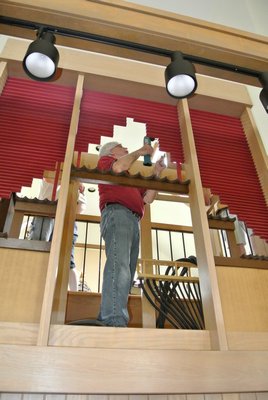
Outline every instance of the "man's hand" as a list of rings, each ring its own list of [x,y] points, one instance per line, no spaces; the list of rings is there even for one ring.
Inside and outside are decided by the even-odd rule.
[[[112,170],[117,173],[121,173],[123,171],[127,171],[136,160],[141,156],[147,155],[147,154],[151,155],[153,153],[153,149],[151,145],[146,144],[139,149],[135,151],[125,155],[119,158],[114,162],[112,166]]]
[[[152,155],[153,151],[153,147],[148,144],[145,144],[145,145],[141,147],[141,148],[136,151],[138,151],[140,156],[148,155]]]
[[[85,187],[83,183],[79,183],[79,188],[78,189],[79,193],[84,194],[85,188]]]
[[[156,177],[159,177],[161,172],[166,168],[166,166],[164,162],[164,156],[161,156],[159,160],[155,163],[153,171]],[[145,204],[151,204],[154,200],[157,194],[157,191],[155,190],[147,190],[143,198]]]
[[[159,160],[155,163],[154,168],[154,174],[158,177],[159,177],[161,173],[166,167],[165,163],[164,162],[164,156],[161,156]]]

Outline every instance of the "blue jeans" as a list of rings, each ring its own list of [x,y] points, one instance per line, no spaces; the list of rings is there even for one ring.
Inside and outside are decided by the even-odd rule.
[[[50,241],[53,232],[54,224],[54,220],[53,218],[45,217],[35,217],[33,220],[30,233],[30,239],[33,240]]]
[[[53,218],[45,217],[35,217],[33,220],[29,237],[32,240],[51,241],[54,227],[54,220]],[[78,227],[76,222],[75,220],[74,226],[74,230],[73,234],[71,254],[70,263],[70,268],[73,269],[76,267],[74,257],[74,248],[78,238]]]
[[[74,250],[76,241],[77,243],[78,235],[78,227],[76,221],[74,223],[74,229],[72,243],[71,255],[70,262],[70,268],[73,269],[76,267],[74,256]]]
[[[134,278],[139,251],[139,241],[140,237],[139,226],[139,219],[130,210],[118,204],[112,204],[105,207],[102,212],[101,225],[100,223],[101,234],[105,241],[106,262],[103,275],[102,296],[100,311],[98,319],[108,326],[117,326],[126,327],[129,320],[129,316],[127,307],[128,301],[128,297]]]

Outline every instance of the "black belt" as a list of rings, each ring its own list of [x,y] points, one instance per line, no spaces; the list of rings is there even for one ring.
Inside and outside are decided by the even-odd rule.
[[[109,202],[105,204],[104,208],[105,208],[110,205],[119,205],[126,208],[128,210],[139,220],[141,219],[139,218],[141,218],[139,214],[126,207],[119,203],[113,202]]]

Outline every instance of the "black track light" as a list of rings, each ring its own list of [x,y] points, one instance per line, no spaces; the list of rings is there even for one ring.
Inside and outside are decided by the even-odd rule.
[[[172,61],[167,67],[165,71],[166,88],[169,95],[176,98],[185,98],[191,96],[195,91],[197,87],[197,82],[195,74],[195,70],[194,65],[190,62],[184,59],[182,53],[176,50],[171,56]]]
[[[59,59],[59,53],[57,49],[54,45],[55,41],[55,36],[50,32],[45,31],[44,28],[40,28],[38,31],[36,40],[30,44],[23,60],[23,66],[24,70],[30,78],[40,81],[48,81],[52,79],[56,73],[58,63]]]
[[[259,73],[260,71],[247,68],[236,65],[203,58],[196,55],[184,54],[178,51],[174,51],[119,39],[60,27],[52,25],[48,25],[41,27],[38,23],[11,17],[5,17],[0,15],[0,24],[10,25],[30,29],[38,29],[37,40],[30,45],[23,61],[23,67],[26,73],[33,79],[44,81],[50,81],[56,74],[56,70],[59,58],[58,52],[54,45],[55,41],[55,37],[51,32],[57,32],[57,35],[65,36],[124,48],[170,58],[172,62],[168,65],[165,71],[166,88],[169,95],[175,98],[185,98],[190,96],[197,90],[197,80],[195,74],[195,69],[193,63],[207,66],[250,76],[259,79],[263,86],[263,90],[260,93],[260,99],[267,113],[268,113],[268,72]]]
[[[262,89],[259,96],[261,102],[266,112],[268,113],[268,89]]]
[[[264,72],[260,74],[259,79],[261,83],[263,86],[263,88],[260,93],[259,97],[262,104],[266,112],[268,113],[268,72]]]

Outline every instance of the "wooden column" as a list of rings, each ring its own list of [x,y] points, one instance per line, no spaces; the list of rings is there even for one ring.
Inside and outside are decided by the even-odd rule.
[[[12,238],[19,238],[21,228],[23,221],[24,216],[24,212],[22,211],[17,211],[15,210],[12,221],[9,233],[8,234],[9,237]]]
[[[230,252],[231,257],[238,258],[241,256],[239,247],[236,241],[236,239],[234,231],[228,230],[226,230],[226,233],[229,246]]]
[[[55,218],[55,222],[50,254],[43,301],[40,320],[39,330],[38,334],[37,345],[44,346],[48,344],[49,331],[53,300],[60,256],[60,252],[63,230],[65,214],[67,203],[67,198],[69,187],[70,174],[73,156],[76,135],[78,126],[81,98],[82,100],[84,76],[79,74],[78,78],[70,127],[62,175],[61,182],[61,186],[56,214]]]
[[[8,75],[7,67],[7,63],[2,61],[0,63],[0,96],[2,92],[6,82]]]
[[[70,182],[69,188],[66,211],[63,230],[59,262],[58,274],[57,279],[54,298],[52,316],[52,323],[59,323],[63,324],[65,320],[65,316],[67,300],[67,295],[69,278],[70,268],[70,261],[72,246],[74,228],[74,224],[76,216],[78,190],[79,182]]]
[[[1,199],[0,202],[0,232],[8,232],[10,227],[11,222],[9,217],[14,211],[14,203],[13,198],[9,199]],[[0,63],[0,96],[2,92],[6,82],[8,74],[7,71],[7,63],[2,61]]]
[[[143,218],[141,222],[141,258],[146,259],[152,259],[152,249],[151,226],[151,218],[150,205],[145,205],[145,213]],[[142,299],[142,318],[143,328],[155,328],[156,324],[156,318],[155,311],[152,306],[143,294]],[[152,273],[152,265],[150,265],[146,271],[148,273]]]
[[[14,213],[14,197],[13,195],[8,199],[0,199],[0,232],[4,232],[9,233],[12,225]]]
[[[266,203],[268,207],[268,158],[262,141],[257,127],[252,115],[251,109],[248,106],[243,113],[241,117],[241,121],[247,140],[257,173]]]
[[[206,329],[210,331],[212,348],[216,350],[227,350],[228,348],[225,328],[220,296],[212,247],[211,243],[207,216],[206,212],[202,185],[194,139],[191,123],[190,115],[187,100],[181,100],[178,105],[178,112],[185,157],[185,166],[188,178],[191,182],[189,186],[190,191],[189,196],[193,229],[199,273],[201,291],[205,320]]]

